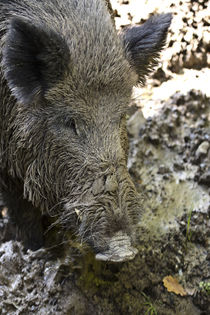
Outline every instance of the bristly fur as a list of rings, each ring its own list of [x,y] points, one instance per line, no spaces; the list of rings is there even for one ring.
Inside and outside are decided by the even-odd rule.
[[[43,245],[43,236],[42,215],[54,217],[54,222],[66,231],[71,230],[83,241],[87,242],[97,251],[104,250],[108,245],[109,240],[116,232],[121,231],[133,238],[135,234],[135,226],[141,215],[143,203],[136,191],[126,167],[128,150],[125,113],[130,100],[133,85],[144,82],[146,74],[156,65],[156,60],[165,42],[171,16],[166,14],[151,18],[141,26],[127,29],[119,37],[115,29],[104,1],[92,0],[1,0],[0,5],[0,185],[4,199],[7,203],[11,219],[17,227],[17,238],[22,239],[26,247],[36,249]]]

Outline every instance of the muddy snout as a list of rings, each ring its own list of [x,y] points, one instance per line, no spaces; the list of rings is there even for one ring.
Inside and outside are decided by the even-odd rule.
[[[126,234],[121,233],[123,232],[117,232],[113,237],[108,240],[108,249],[103,252],[97,253],[95,257],[98,260],[114,262],[123,262],[128,260],[132,260],[136,255],[139,251],[137,249],[131,246],[131,238]]]

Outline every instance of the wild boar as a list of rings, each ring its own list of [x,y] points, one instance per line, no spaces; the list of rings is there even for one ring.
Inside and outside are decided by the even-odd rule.
[[[145,76],[156,66],[160,51],[164,46],[171,19],[170,13],[153,16],[140,26],[129,27],[118,35],[104,1],[94,0],[0,0],[0,176],[2,196],[8,207],[8,211],[11,222],[16,225],[16,239],[23,241],[25,247],[35,250],[44,245],[43,216],[50,216],[63,232],[73,231],[80,241],[89,244],[96,254],[97,259],[117,262],[132,259],[137,252],[133,245],[137,223],[140,219],[144,207],[127,170],[127,155],[128,145],[126,129],[126,111],[131,98],[132,87],[145,81]]]

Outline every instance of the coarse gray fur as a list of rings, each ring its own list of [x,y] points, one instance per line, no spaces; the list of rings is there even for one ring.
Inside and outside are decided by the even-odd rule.
[[[147,74],[156,65],[160,50],[164,45],[171,18],[170,14],[163,14],[149,19],[144,25],[127,29],[118,36],[104,1],[94,0],[0,0],[0,169],[0,183],[3,197],[8,206],[11,220],[16,226],[16,237],[23,240],[26,247],[36,249],[44,244],[42,216],[50,216],[54,218],[54,223],[65,231],[73,230],[80,240],[89,243],[96,252],[104,252],[109,246],[109,240],[120,231],[133,239],[135,234],[135,225],[139,219],[143,206],[126,168],[127,156],[126,110],[129,103],[133,86],[140,82],[144,82]]]

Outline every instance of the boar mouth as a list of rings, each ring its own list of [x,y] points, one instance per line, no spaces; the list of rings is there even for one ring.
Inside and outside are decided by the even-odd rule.
[[[103,252],[100,252],[96,254],[95,258],[98,260],[114,262],[123,262],[128,260],[132,260],[136,255],[139,251],[137,249],[131,246],[131,241],[130,237],[126,234],[121,233],[123,232],[117,232],[112,238],[107,241],[108,243],[108,249]]]

